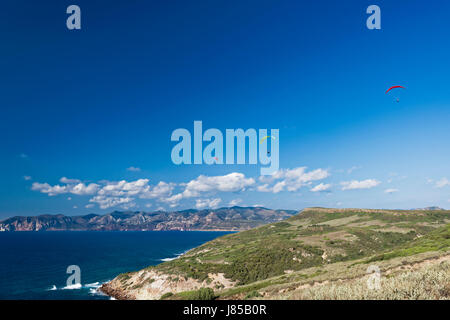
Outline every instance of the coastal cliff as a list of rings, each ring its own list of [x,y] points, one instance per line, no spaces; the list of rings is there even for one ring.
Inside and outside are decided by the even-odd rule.
[[[247,230],[264,224],[279,221],[287,218],[298,212],[293,210],[274,210],[261,207],[236,207],[199,210],[192,209],[188,210],[168,212],[163,211],[147,212],[121,212],[117,211],[103,215],[91,214],[80,216],[46,215],[24,217],[20,216],[10,218],[0,222],[0,231],[162,231],[169,230],[192,231],[196,230],[207,231],[236,231]]]

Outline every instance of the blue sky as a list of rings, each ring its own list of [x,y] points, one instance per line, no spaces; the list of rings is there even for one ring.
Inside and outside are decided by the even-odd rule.
[[[1,49],[0,54],[0,136],[0,218],[16,215],[105,213],[114,210],[171,210],[238,205],[262,205],[273,208],[299,209],[310,206],[388,208],[410,208],[434,205],[450,208],[449,140],[450,98],[448,77],[450,73],[448,13],[450,9],[448,1],[332,1],[78,1],[3,1],[0,16]],[[271,179],[260,178],[260,165],[173,165],[170,156],[172,146],[170,135],[177,127],[193,131],[193,120],[202,120],[204,128],[280,129],[280,172]],[[70,31],[66,28],[66,7],[72,4],[80,5],[82,14],[82,30]],[[365,9],[373,3],[381,7],[381,30],[367,30]],[[403,85],[398,103],[384,91],[392,85]]]

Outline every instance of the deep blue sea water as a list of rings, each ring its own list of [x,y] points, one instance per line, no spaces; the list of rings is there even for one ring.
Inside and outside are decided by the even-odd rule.
[[[163,231],[161,232],[11,232],[0,232],[0,299],[110,299],[96,290],[101,284],[115,277],[120,273],[138,270],[151,265],[159,264],[165,259],[174,258],[178,255],[190,249],[229,232],[189,232]],[[67,278],[71,275],[66,272],[68,265],[78,265],[81,270],[81,288],[67,288],[66,284]]]

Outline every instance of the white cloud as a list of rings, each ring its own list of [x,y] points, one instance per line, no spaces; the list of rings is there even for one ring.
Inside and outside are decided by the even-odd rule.
[[[381,182],[375,179],[367,179],[365,180],[359,181],[355,180],[343,182],[341,182],[342,188],[342,190],[346,190],[365,189],[369,189],[378,186]]]
[[[184,198],[200,197],[202,193],[215,192],[234,192],[245,191],[247,187],[249,187],[255,184],[255,180],[252,178],[246,178],[244,174],[235,172],[221,176],[207,176],[201,175],[197,178],[188,182],[185,186],[185,188],[183,192],[168,198],[164,201],[171,202],[177,202]]]
[[[195,206],[197,209],[212,208],[217,208],[221,201],[221,199],[220,198],[217,198],[213,199],[196,199],[196,203]]]
[[[120,206],[124,208],[130,208],[136,206],[136,199],[154,199],[172,208],[178,206],[181,200],[193,198],[203,198],[195,204],[201,207],[213,207],[218,204],[219,198],[213,199],[213,195],[220,192],[242,192],[248,190],[256,190],[262,192],[269,192],[278,193],[284,191],[295,191],[304,186],[311,186],[314,181],[326,178],[330,175],[327,170],[321,169],[306,171],[306,166],[292,169],[281,170],[269,177],[263,176],[259,178],[260,182],[257,184],[254,178],[246,177],[243,173],[235,172],[226,175],[210,176],[201,175],[196,178],[185,183],[170,183],[162,181],[155,185],[151,185],[149,179],[139,179],[132,181],[123,180],[117,181],[100,180],[96,183],[85,183],[80,180],[62,177],[59,184],[54,185],[36,182],[31,185],[33,190],[53,196],[62,194],[91,195],[90,205],[97,204],[100,208],[105,209],[116,206]],[[313,192],[322,191],[328,189],[329,185],[321,183],[312,188]],[[231,206],[241,203],[242,199],[235,199],[230,201]],[[172,194],[177,186],[182,188],[178,193]],[[212,199],[202,199],[208,197]]]
[[[84,183],[79,183],[75,185],[70,187],[70,193],[78,195],[91,195],[96,193],[99,189],[99,185],[94,183],[90,183],[89,185],[85,185]]]
[[[229,206],[236,206],[240,204],[240,202],[241,204],[243,200],[241,199],[234,199],[229,202]]]
[[[450,181],[446,178],[443,178],[441,179],[437,181],[436,180],[435,187],[438,188],[442,188],[446,186],[450,185]]]
[[[94,204],[90,203],[92,204],[89,204],[85,205],[85,208],[90,208],[94,207]]]
[[[269,184],[264,184],[262,185],[261,185],[257,187],[257,191],[262,192],[271,192],[271,187],[270,189]]]
[[[139,197],[143,199],[158,198],[170,196],[172,192],[176,185],[173,183],[168,183],[161,181],[158,184],[151,189],[144,192]]]
[[[129,181],[124,180],[113,182],[106,182],[106,185],[99,190],[98,195],[113,196],[117,197],[121,196],[134,197],[138,197],[142,199],[147,199],[163,197],[169,197],[176,184],[168,183],[161,181],[155,186],[153,188],[149,183],[149,179],[138,179],[138,180],[127,182]]]
[[[68,193],[78,195],[94,195],[90,202],[98,204],[102,209],[120,205],[125,208],[130,208],[135,206],[134,200],[137,197],[145,199],[152,198],[156,198],[162,196],[169,196],[174,188],[174,184],[169,184],[164,182],[160,182],[152,188],[149,184],[149,179],[141,179],[129,182],[124,180],[114,182],[106,181],[102,181],[103,186],[95,183],[86,184],[77,179],[69,179],[64,177],[59,180],[67,184],[61,185],[51,185],[47,183],[42,183],[36,182],[32,184],[32,190],[38,191],[53,196]]]
[[[152,207],[152,204],[148,203],[144,205],[146,206],[144,207],[148,208]]]
[[[176,203],[182,200],[183,199],[183,195],[181,193],[177,193],[179,194],[176,194],[172,196],[165,198],[161,199],[161,201],[169,203]]]
[[[257,186],[257,190],[261,192],[267,192],[278,193],[285,190],[292,192],[298,191],[301,187],[309,185],[314,181],[321,180],[327,178],[329,174],[328,170],[322,169],[318,169],[308,172],[306,171],[307,167],[300,167],[292,169],[281,169],[271,176],[262,176],[258,179],[265,184]]]
[[[48,194],[50,196],[55,196],[59,194],[61,194],[68,193],[68,189],[67,186],[62,186],[58,185],[52,186],[47,183],[43,183],[35,182],[32,185],[32,190],[37,191]]]
[[[125,170],[132,172],[138,172],[142,170],[138,167],[131,166]]]
[[[150,179],[138,179],[138,180],[127,182],[129,181],[124,180],[112,182],[106,182],[106,185],[99,190],[98,195],[119,197],[120,196],[136,196],[140,194],[145,193],[150,191],[150,187],[148,184]]]
[[[383,192],[390,194],[400,191],[398,189],[390,188],[392,189],[387,189]]]
[[[69,201],[73,199],[70,197],[68,197],[67,200],[69,200]]]
[[[91,195],[96,193],[99,188],[99,185],[92,183],[88,185],[81,183],[76,184],[56,185],[52,186],[47,183],[34,182],[32,185],[32,190],[37,191],[48,194],[50,196],[57,196],[55,195],[70,193],[78,195]],[[65,179],[60,179],[63,180]]]
[[[164,181],[159,182],[156,186],[149,185],[149,179],[138,179],[138,180],[127,182],[129,181],[124,180],[113,182],[107,181],[105,185],[98,191],[97,196],[89,200],[92,202],[98,203],[102,209],[120,205],[124,208],[128,209],[135,206],[134,199],[139,198],[143,199],[160,198],[160,196],[162,201],[166,197],[170,196],[175,186],[175,184],[163,182]]]
[[[24,176],[24,178],[23,176],[24,180],[28,181],[32,179],[32,177],[30,176]]]
[[[98,204],[99,205],[101,209],[105,209],[119,205],[123,205],[132,203],[134,200],[134,198],[128,197],[117,197],[111,196],[97,195],[90,199],[89,202]]]
[[[317,185],[310,190],[312,192],[323,192],[329,190],[331,188],[331,184],[327,184],[321,183],[318,185]]]
[[[210,176],[210,177],[201,175],[196,179],[192,180],[187,183],[185,191],[183,193],[185,197],[190,196],[194,196],[198,195],[203,192],[219,191],[226,192],[231,192],[242,191],[256,182],[253,178],[246,178],[244,174],[235,172],[229,174],[221,176]]]
[[[63,176],[60,180],[61,183],[69,184],[73,184],[80,183],[81,181],[77,179],[71,179],[64,177]]]
[[[202,175],[184,184],[179,184],[184,186],[184,190],[180,193],[170,196],[162,197],[160,200],[164,202],[169,203],[172,207],[183,199],[199,197],[206,193],[225,192],[236,192],[245,191],[249,187],[255,184],[255,180],[252,178],[246,178],[244,174],[235,172],[221,176],[206,176]],[[204,203],[200,202],[200,206]]]

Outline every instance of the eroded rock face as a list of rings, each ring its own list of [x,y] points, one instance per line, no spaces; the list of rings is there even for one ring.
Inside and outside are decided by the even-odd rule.
[[[0,231],[33,231],[56,230],[64,230],[70,227],[73,223],[73,218],[62,215],[40,215],[42,216],[26,217],[16,217],[10,218],[0,222]]]
[[[137,272],[120,275],[111,281],[103,285],[100,290],[106,294],[118,300],[156,300],[161,298],[165,293],[177,293],[185,291],[189,291],[207,287],[215,289],[219,286],[222,288],[229,288],[234,286],[233,282],[225,278],[222,273],[216,274],[209,274],[210,281],[200,281],[190,278],[179,277],[175,275],[169,275],[153,270],[145,269]]]

